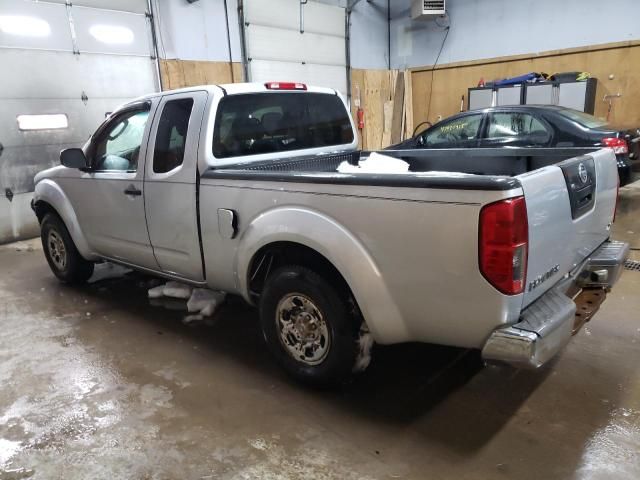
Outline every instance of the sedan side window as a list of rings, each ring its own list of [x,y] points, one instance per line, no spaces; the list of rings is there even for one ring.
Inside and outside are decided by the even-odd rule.
[[[186,139],[189,121],[194,101],[190,98],[168,101],[165,105],[162,112],[158,126],[154,151],[153,166],[154,173],[163,173],[168,172],[182,165],[184,158]]]
[[[148,110],[137,110],[123,113],[111,122],[95,144],[93,168],[99,171],[127,171],[132,172],[136,171],[139,153],[149,112]]]
[[[550,139],[550,135],[544,124],[539,120],[533,116],[527,113],[517,112],[506,112],[502,113],[490,113],[487,139],[503,139],[510,144],[516,142],[520,145],[530,145],[543,146],[547,144]]]
[[[482,117],[481,113],[476,115],[468,115],[434,126],[425,133],[423,139],[423,144],[430,147],[434,147],[448,145],[454,145],[458,143],[466,142],[478,139],[478,132]]]

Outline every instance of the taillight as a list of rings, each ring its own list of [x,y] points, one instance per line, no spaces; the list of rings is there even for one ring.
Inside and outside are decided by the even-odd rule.
[[[307,90],[307,86],[303,83],[289,82],[268,82],[264,84],[267,89],[274,90]]]
[[[602,139],[602,144],[606,147],[612,148],[615,154],[628,154],[629,150],[628,145],[625,139],[612,137]]]
[[[523,293],[526,276],[526,270],[528,242],[528,223],[525,199],[521,196],[514,198],[500,201],[484,206],[480,212],[479,239],[479,257],[481,273],[494,287],[504,294],[511,295]]]

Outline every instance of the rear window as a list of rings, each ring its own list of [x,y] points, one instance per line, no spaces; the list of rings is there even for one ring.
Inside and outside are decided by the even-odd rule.
[[[559,111],[560,114],[588,128],[597,128],[607,126],[607,122],[598,118],[594,116],[580,111],[567,109]]]
[[[350,118],[342,101],[337,95],[315,93],[279,92],[277,93],[243,94],[226,96],[220,101],[215,123],[213,143],[213,154],[218,158],[224,158],[350,144],[354,139]]]

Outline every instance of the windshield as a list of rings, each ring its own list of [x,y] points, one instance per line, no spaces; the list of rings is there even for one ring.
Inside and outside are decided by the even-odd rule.
[[[218,158],[222,158],[350,144],[355,140],[349,115],[340,97],[330,94],[290,92],[230,95],[220,100],[214,128],[213,153]]]
[[[562,110],[558,113],[588,128],[597,128],[609,125],[605,120],[600,119],[592,115],[580,111],[568,109],[566,110]]]

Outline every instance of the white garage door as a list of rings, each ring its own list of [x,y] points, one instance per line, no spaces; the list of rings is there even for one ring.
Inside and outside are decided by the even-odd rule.
[[[300,33],[300,0],[245,0],[245,37],[250,80],[259,82],[268,81],[293,81],[334,88],[346,96],[347,90],[346,64],[345,21],[345,9],[310,1],[304,7],[304,33]]]
[[[104,119],[106,114],[128,100],[159,89],[149,20],[146,16],[147,0],[74,0],[72,5],[66,5],[63,0],[33,2],[29,0],[0,0],[0,63],[3,72],[0,81],[0,243],[38,231],[34,216],[29,207],[35,173],[59,162],[59,150],[72,146],[80,146]]]

